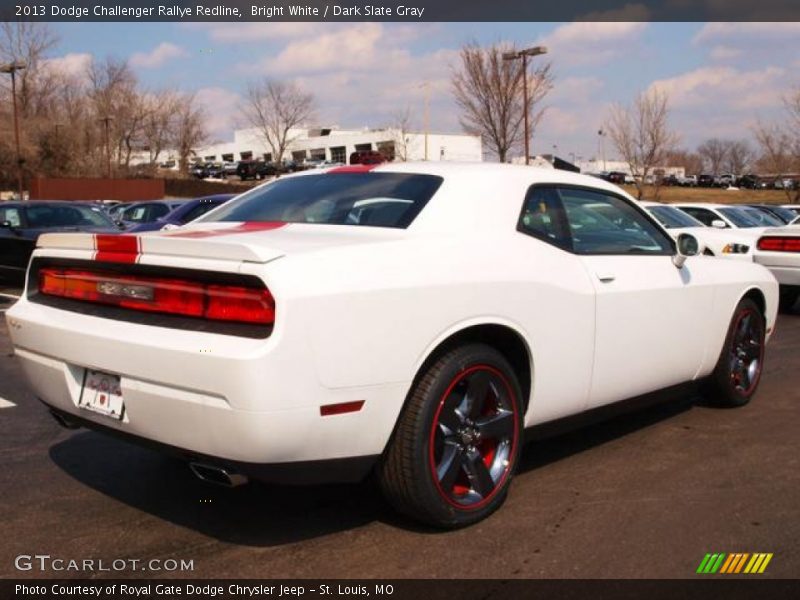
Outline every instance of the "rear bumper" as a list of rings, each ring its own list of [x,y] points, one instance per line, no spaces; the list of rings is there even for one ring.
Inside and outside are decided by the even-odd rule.
[[[230,460],[215,456],[211,456],[144,438],[63,411],[44,403],[55,416],[69,424],[87,428],[144,447],[191,462],[195,462],[221,467],[257,480],[271,483],[293,485],[311,485],[346,482],[358,482],[366,478],[378,459],[379,455],[284,463],[258,463]]]
[[[183,331],[99,318],[32,303],[24,297],[6,313],[16,357],[34,393],[51,408],[71,420],[123,436],[178,450],[179,454],[208,458],[207,462],[226,465],[257,478],[287,481],[294,476],[274,474],[305,469],[305,463],[346,459],[369,465],[381,454],[391,434],[409,383],[402,383],[336,388],[324,387],[315,373],[313,356],[304,338],[284,339],[279,330],[267,339],[248,339],[196,331]],[[125,411],[121,421],[78,407],[85,369],[94,369],[119,375]],[[320,406],[364,400],[360,411],[322,417]],[[339,480],[337,468],[330,468],[328,480]],[[258,474],[267,466],[264,476]]]
[[[800,255],[797,255],[795,259],[798,264],[794,265],[783,264],[768,257],[756,257],[755,262],[759,263],[766,267],[774,276],[781,285],[787,285],[796,286],[800,285]]]

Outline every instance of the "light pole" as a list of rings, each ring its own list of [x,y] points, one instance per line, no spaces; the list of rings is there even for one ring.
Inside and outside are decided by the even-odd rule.
[[[605,148],[604,139],[607,134],[602,128],[598,130],[599,141],[601,156],[603,163],[603,171],[606,172],[606,163]]]
[[[111,156],[110,151],[109,128],[109,124],[114,118],[109,116],[105,116],[99,119],[99,121],[104,123],[105,141],[106,154],[107,162],[107,178],[110,179],[112,171],[111,170]]]
[[[515,60],[522,59],[523,97],[524,123],[525,147],[525,164],[529,165],[530,152],[529,147],[530,134],[529,129],[529,102],[527,76],[527,58],[547,53],[547,48],[543,46],[538,46],[518,51],[503,53],[502,60]]]
[[[9,74],[11,75],[13,112],[15,135],[16,154],[18,177],[18,190],[20,202],[23,199],[23,177],[22,166],[23,162],[21,157],[20,144],[19,122],[15,80],[17,71],[25,69],[27,65],[21,61],[17,61],[0,66],[0,72]]]

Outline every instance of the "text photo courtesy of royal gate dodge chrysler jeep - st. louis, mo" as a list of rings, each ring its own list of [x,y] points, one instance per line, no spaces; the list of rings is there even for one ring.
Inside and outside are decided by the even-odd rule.
[[[0,314],[0,597],[416,596],[652,594],[641,580],[658,580],[672,596],[757,593],[789,598],[800,567],[800,477],[796,465],[800,419],[800,36],[797,20],[769,2],[760,16],[737,4],[726,17],[711,5],[691,16],[681,7],[551,7],[541,22],[522,4],[404,5],[100,2],[5,7],[0,28]]]

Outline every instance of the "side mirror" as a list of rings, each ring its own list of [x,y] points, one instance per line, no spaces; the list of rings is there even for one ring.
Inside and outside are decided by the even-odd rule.
[[[677,242],[677,252],[673,257],[673,264],[678,268],[682,268],[685,263],[687,258],[698,255],[700,252],[700,245],[696,237],[690,234],[685,233],[678,235]]]
[[[710,225],[714,228],[723,229],[728,228],[726,224],[723,220],[719,219],[714,219]]]
[[[5,228],[12,229],[13,227],[10,221],[3,221],[1,222],[0,223],[0,227]]]

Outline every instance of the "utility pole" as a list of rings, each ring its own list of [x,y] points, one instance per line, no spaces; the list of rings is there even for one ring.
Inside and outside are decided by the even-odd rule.
[[[105,143],[106,154],[107,164],[107,178],[111,178],[112,174],[111,161],[110,145],[109,126],[110,122],[114,118],[110,116],[105,116],[99,119],[99,121],[104,123]]]
[[[528,68],[528,57],[531,57],[547,53],[547,48],[543,46],[531,47],[520,51],[504,53],[501,57],[505,60],[513,60],[522,59],[523,96],[525,151],[525,164],[530,165],[530,150],[529,145],[530,141],[529,120],[529,94],[527,78]]]
[[[16,90],[15,80],[17,71],[25,69],[27,65],[21,61],[15,61],[15,62],[0,66],[0,72],[10,74],[12,86],[12,91],[13,113],[15,136],[17,170],[18,188],[19,200],[23,201],[23,160],[21,156],[20,143],[19,120]]]

